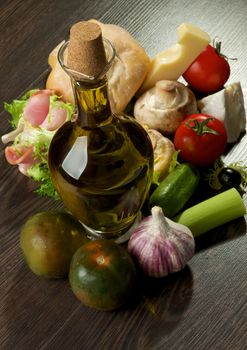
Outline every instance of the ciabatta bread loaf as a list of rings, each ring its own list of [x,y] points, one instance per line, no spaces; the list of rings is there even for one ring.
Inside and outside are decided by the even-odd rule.
[[[96,23],[101,27],[103,37],[109,40],[115,48],[116,52],[116,56],[109,71],[107,72],[108,80],[109,96],[112,109],[115,112],[122,112],[135,94],[144,80],[149,68],[150,60],[144,49],[140,45],[127,31],[119,26],[111,24],[104,24],[95,20],[90,20]],[[47,80],[46,85],[47,88],[56,90],[57,93],[61,94],[64,100],[69,102],[73,102],[73,96],[70,79],[60,66],[57,57],[58,50],[62,43],[60,43],[50,54],[48,60],[52,70]]]

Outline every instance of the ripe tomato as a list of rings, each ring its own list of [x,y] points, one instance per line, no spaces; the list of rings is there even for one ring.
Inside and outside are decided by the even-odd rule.
[[[215,92],[220,90],[228,79],[230,74],[230,67],[228,61],[224,58],[225,56],[221,55],[219,51],[220,49],[220,42],[215,48],[210,45],[207,46],[184,73],[183,77],[191,88],[199,92],[207,94],[211,94]]]
[[[182,159],[198,166],[208,166],[214,163],[215,160],[224,152],[227,141],[227,134],[223,123],[214,117],[204,114],[195,114],[187,117],[180,125],[176,131],[174,141],[175,148],[180,151],[180,155]]]

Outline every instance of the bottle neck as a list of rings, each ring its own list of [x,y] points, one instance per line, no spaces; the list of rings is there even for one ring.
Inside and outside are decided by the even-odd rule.
[[[75,95],[78,112],[78,121],[81,127],[86,128],[94,128],[103,125],[107,123],[111,120],[112,114],[109,101],[107,89],[107,80],[105,76],[104,78],[97,82],[93,82],[87,83],[79,81],[72,82],[73,84]]]

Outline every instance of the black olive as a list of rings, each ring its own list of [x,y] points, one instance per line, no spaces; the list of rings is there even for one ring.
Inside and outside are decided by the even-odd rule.
[[[227,188],[231,188],[233,187],[238,188],[240,185],[242,181],[242,179],[241,175],[238,171],[231,168],[224,168],[219,172],[218,179],[219,181],[223,187]]]

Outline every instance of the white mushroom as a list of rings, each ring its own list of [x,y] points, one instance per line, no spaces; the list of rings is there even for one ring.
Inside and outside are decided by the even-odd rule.
[[[24,130],[24,124],[22,118],[19,121],[17,128],[13,130],[8,133],[1,136],[1,139],[2,143],[6,144],[10,142],[13,142],[18,135]]]
[[[174,133],[183,119],[188,115],[193,114],[198,112],[196,98],[190,89],[180,82],[174,81],[163,80],[157,82],[155,86],[139,97],[134,106],[134,115],[138,122],[151,128],[159,131],[165,135],[170,135]]]
[[[159,132],[156,130],[152,129],[148,129],[147,131],[151,140],[152,146],[153,146],[154,156],[154,170],[153,181],[155,182],[159,182],[163,180],[168,174],[169,167],[172,160],[175,149],[173,142],[169,139],[165,137]]]

